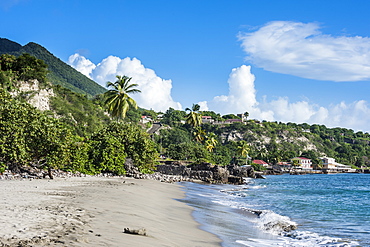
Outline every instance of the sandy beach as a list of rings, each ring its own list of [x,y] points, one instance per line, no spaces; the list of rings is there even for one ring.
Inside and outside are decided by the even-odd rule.
[[[220,240],[212,234],[199,229],[199,225],[191,216],[192,208],[184,203],[177,200],[185,196],[179,184],[170,184],[152,180],[137,180],[130,178],[111,178],[83,177],[81,178],[57,178],[53,180],[0,180],[0,215],[0,245],[5,246],[193,246],[220,246]],[[123,233],[125,227],[131,230],[145,229],[146,235],[140,235]]]

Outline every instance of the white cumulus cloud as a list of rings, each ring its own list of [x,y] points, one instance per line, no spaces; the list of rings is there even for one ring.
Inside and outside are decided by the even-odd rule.
[[[70,65],[78,71],[91,79],[92,79],[91,75],[92,71],[96,68],[96,65],[91,62],[91,61],[80,55],[76,53],[76,54],[70,56],[68,60],[68,64]]]
[[[306,23],[283,21],[273,21],[253,32],[239,34],[239,38],[242,43],[242,47],[247,54],[247,59],[265,70],[279,73],[288,74],[310,79],[338,81],[357,81],[370,79],[370,38],[357,36],[352,37],[342,36],[336,37],[324,34],[320,30],[320,25],[316,23]]]
[[[145,68],[141,61],[135,58],[131,58],[127,57],[123,59],[115,56],[109,56],[96,65],[84,57],[78,54],[74,54],[69,57],[68,63],[77,70],[95,81],[105,87],[108,81],[114,82],[116,79],[116,75],[125,75],[132,78],[131,82],[138,84],[138,89],[140,89],[141,93],[132,95],[132,98],[135,99],[139,106],[148,109],[152,109],[158,111],[165,111],[170,107],[176,109],[180,109],[182,108],[180,103],[173,100],[171,95],[172,81],[163,79],[156,75],[155,71],[149,68]]]
[[[329,127],[340,127],[351,128],[355,130],[370,131],[368,124],[370,121],[370,109],[368,103],[363,100],[356,101],[351,103],[342,102],[338,104],[325,107],[314,104],[307,101],[290,102],[288,97],[280,97],[269,102],[266,97],[259,103],[256,98],[255,79],[250,66],[243,65],[232,70],[228,79],[229,87],[229,94],[214,97],[211,101],[204,101],[200,102],[201,110],[211,110],[222,114],[235,113],[240,113],[249,112],[249,118],[262,120],[316,124],[323,124]]]
[[[201,110],[208,108],[214,111],[222,114],[235,113],[243,113],[247,110],[251,115],[255,115],[255,117],[261,118],[269,120],[273,118],[273,113],[269,110],[263,111],[259,108],[259,104],[256,99],[256,92],[254,84],[255,76],[251,72],[251,67],[249,66],[243,65],[240,67],[232,69],[232,71],[229,76],[228,82],[229,86],[229,94],[214,97],[212,101],[206,102],[201,102],[200,106],[202,106]]]
[[[368,102],[361,100],[353,102],[343,102],[323,107],[306,100],[291,103],[288,97],[280,97],[269,101],[265,95],[261,101],[257,101],[257,92],[255,88],[255,77],[251,72],[251,66],[242,65],[242,66],[232,69],[227,82],[229,86],[229,90],[227,94],[214,97],[212,100],[199,102],[202,110],[211,110],[223,114],[249,112],[249,118],[262,120],[316,124],[323,124],[329,127],[343,127],[370,132],[368,125],[370,121],[370,108]],[[170,107],[177,109],[182,109],[181,104],[173,100],[171,96],[172,80],[165,80],[157,76],[154,70],[145,68],[141,61],[135,58],[126,58],[122,59],[114,56],[109,56],[96,65],[84,57],[78,54],[75,54],[69,57],[69,64],[81,72],[105,87],[107,81],[114,81],[116,75],[124,75],[132,77],[132,82],[137,84],[142,93],[133,95],[132,96],[137,102],[139,106],[148,109],[152,109],[158,111],[165,111]]]

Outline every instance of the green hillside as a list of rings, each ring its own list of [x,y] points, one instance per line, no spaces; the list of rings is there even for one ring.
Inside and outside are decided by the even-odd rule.
[[[235,157],[242,157],[241,152],[242,144],[246,142],[248,155],[252,160],[256,159],[265,161],[272,164],[276,164],[280,162],[288,162],[294,157],[301,156],[311,159],[315,167],[320,167],[321,163],[320,157],[332,157],[338,162],[347,165],[362,167],[370,167],[370,134],[345,128],[328,128],[323,125],[301,123],[303,124],[248,120],[244,122],[235,122],[231,124],[219,124],[205,123],[195,128],[188,124],[181,124],[191,115],[186,115],[186,112],[170,109],[163,114],[162,124],[171,126],[160,130],[160,136],[154,136],[162,151],[165,156],[180,160],[206,160],[214,163],[227,165]],[[228,115],[222,116],[213,112],[198,112],[202,115],[211,116],[221,122],[227,119]],[[245,157],[239,163],[245,163]]]
[[[60,85],[73,91],[78,93],[85,94],[92,96],[106,92],[104,88],[95,82],[79,72],[56,57],[43,47],[35,43],[31,42],[24,46],[17,43],[4,38],[0,38],[0,54],[9,54],[17,56],[27,53],[34,56],[39,59],[43,60],[48,66],[49,73],[48,74],[48,78],[52,83],[56,85]]]

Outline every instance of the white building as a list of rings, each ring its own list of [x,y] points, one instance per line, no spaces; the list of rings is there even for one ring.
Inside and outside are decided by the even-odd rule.
[[[294,160],[297,160],[299,165],[298,168],[305,169],[312,169],[312,163],[311,159],[310,159],[303,157],[296,157],[292,159],[291,158],[292,164]]]
[[[213,120],[211,116],[202,116],[202,123],[213,123],[214,122],[214,118]]]
[[[324,157],[322,158],[321,158],[323,162],[323,169],[325,170],[341,172],[355,172],[355,169],[352,169],[351,166],[346,165],[335,162],[335,160],[334,158]]]

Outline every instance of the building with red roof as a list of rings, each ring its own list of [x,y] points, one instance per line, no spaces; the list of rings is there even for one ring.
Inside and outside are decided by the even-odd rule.
[[[254,160],[251,162],[259,165],[264,165],[262,166],[267,167],[268,165],[269,164],[262,160]]]

